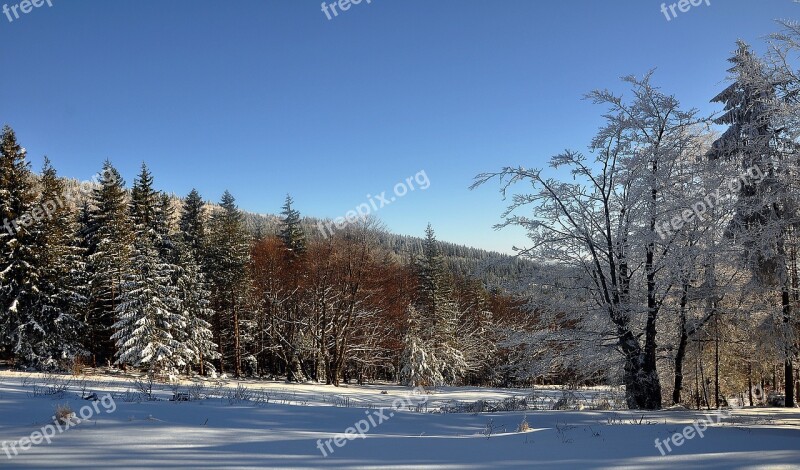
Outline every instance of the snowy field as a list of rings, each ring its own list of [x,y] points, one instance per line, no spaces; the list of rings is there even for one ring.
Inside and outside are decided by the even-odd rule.
[[[390,385],[357,386],[291,385],[281,382],[240,382],[168,385],[155,384],[151,401],[128,378],[107,376],[79,380],[66,376],[57,378],[0,371],[0,441],[6,441],[0,457],[0,469],[67,468],[96,469],[171,468],[194,469],[221,468],[474,469],[587,468],[800,468],[800,410],[767,409],[736,409],[728,416],[677,410],[641,413],[597,410],[619,395],[600,388],[579,393],[578,410],[546,411],[564,395],[558,388],[538,391],[465,388],[443,388],[426,395],[411,395],[409,389]],[[52,426],[56,406],[65,405],[89,419]],[[678,433],[687,435],[679,447],[671,440],[671,452],[666,452],[663,442]],[[472,412],[468,406],[492,410],[525,406],[529,410]],[[27,437],[42,442],[20,450]],[[531,428],[526,432],[517,432],[525,418]],[[190,401],[170,401],[175,392]],[[95,392],[100,401],[80,399]],[[662,440],[663,457],[655,445],[655,439]]]

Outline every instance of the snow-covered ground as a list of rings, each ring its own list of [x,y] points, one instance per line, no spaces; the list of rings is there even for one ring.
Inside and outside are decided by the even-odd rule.
[[[800,411],[777,409],[737,409],[729,416],[707,418],[715,423],[705,429],[703,413],[681,410],[652,412],[604,411],[528,411],[471,413],[443,413],[435,411],[454,407],[453,400],[465,403],[483,399],[495,403],[513,397],[532,406],[562,397],[558,389],[538,391],[532,398],[529,391],[447,387],[424,396],[409,394],[409,389],[388,385],[335,387],[319,385],[289,385],[277,382],[241,382],[231,382],[220,388],[211,384],[192,388],[188,382],[178,386],[178,392],[217,398],[186,401],[168,401],[174,390],[166,385],[156,385],[156,401],[141,401],[127,377],[94,377],[84,382],[73,380],[65,392],[53,395],[40,376],[0,371],[0,441],[7,441],[0,455],[0,468],[70,468],[93,469],[122,468],[300,468],[397,469],[620,468],[800,468]],[[21,451],[19,441],[50,425],[56,406],[66,404],[89,419],[67,429],[53,427],[55,436]],[[662,456],[654,443],[684,431],[692,425],[691,437]],[[606,390],[585,391],[580,398],[593,405],[608,396]],[[80,399],[80,393],[114,397],[95,402]],[[525,416],[530,426],[529,432],[516,432]],[[364,439],[346,430],[350,427],[363,429]]]

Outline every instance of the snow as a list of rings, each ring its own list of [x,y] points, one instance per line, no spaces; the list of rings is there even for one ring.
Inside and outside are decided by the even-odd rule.
[[[706,430],[703,438],[688,440],[665,457],[653,446],[656,438],[665,439],[702,417],[703,413],[676,409],[653,412],[605,411],[542,411],[450,414],[377,409],[409,393],[410,389],[386,384],[337,388],[313,384],[290,385],[282,382],[242,382],[247,391],[261,390],[272,398],[268,404],[217,398],[185,402],[168,401],[173,389],[165,384],[157,385],[159,401],[127,402],[122,398],[130,380],[117,377],[94,377],[85,393],[114,394],[116,408],[112,414],[103,409],[91,419],[55,436],[51,444],[41,443],[9,460],[0,451],[0,468],[70,468],[93,469],[173,468],[190,469],[233,468],[271,468],[425,469],[636,468],[800,468],[800,411],[780,409],[739,409]],[[0,372],[0,441],[16,441],[50,423],[56,405],[68,404],[76,411],[91,402],[79,399],[80,387],[76,381],[64,396],[34,396],[31,380],[18,373]],[[426,396],[429,412],[453,400],[468,401],[524,396],[530,391],[470,388],[441,388]],[[369,429],[364,439],[345,440],[345,445],[324,458],[316,443],[344,436],[345,429],[379,412],[394,414]],[[526,414],[531,432],[514,432]],[[544,392],[558,397],[561,392],[554,389]],[[486,431],[489,422],[493,431],[487,438]],[[227,386],[232,390],[238,385],[234,381]],[[188,383],[179,387],[188,391]]]

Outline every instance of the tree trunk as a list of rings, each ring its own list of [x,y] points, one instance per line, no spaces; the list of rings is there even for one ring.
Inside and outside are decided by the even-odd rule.
[[[648,302],[649,311],[645,334],[645,343],[642,360],[642,365],[640,375],[642,381],[643,391],[643,400],[641,408],[650,410],[661,409],[661,387],[657,369],[656,344],[656,320],[658,312],[658,307],[655,303],[655,291],[653,285],[650,292]]]
[[[240,339],[239,316],[238,308],[234,306],[234,313],[233,317],[234,325],[234,363],[236,377],[241,377],[241,360]]]
[[[640,377],[643,382],[643,403],[642,409],[661,409],[661,390],[660,379],[657,372],[656,342],[657,334],[657,319],[660,308],[658,297],[656,281],[655,254],[655,242],[650,242],[646,248],[646,255],[645,266],[647,286],[647,301],[648,313],[645,331],[645,339],[644,352]],[[656,233],[656,217],[653,212],[650,221],[650,233],[654,238]],[[654,186],[651,192],[651,198],[654,209],[656,207],[658,196],[657,190]],[[652,165],[652,175],[658,175],[658,160],[653,160]]]
[[[695,394],[696,408],[699,410],[701,407],[700,384],[700,369],[699,367],[700,349],[699,337],[697,342],[698,346],[698,350],[695,363]]]
[[[715,408],[718,409],[720,408],[720,399],[719,376],[719,366],[720,362],[719,347],[719,330],[718,317],[716,314],[715,317],[715,372],[714,380],[715,382]],[[714,310],[716,310],[716,305],[714,305]]]
[[[306,380],[306,375],[303,369],[302,363],[296,353],[292,352],[290,361],[287,362],[287,380],[297,382],[302,382]]]
[[[214,337],[216,342],[219,355],[218,364],[219,362],[219,373],[221,376],[224,372],[224,359],[225,351],[224,344],[222,336],[222,310],[218,309],[214,315]]]
[[[680,332],[681,334],[675,358],[674,369],[675,367],[674,383],[672,401],[674,405],[680,404],[681,400],[681,394],[683,386],[683,363],[686,353],[688,341],[687,321],[686,308],[688,301],[688,283],[683,283],[680,305]]]
[[[698,339],[699,353],[699,363],[700,379],[702,387],[703,395],[703,400],[708,410],[710,410],[710,401],[708,395],[708,384],[705,375],[702,358],[702,343],[699,337]]]
[[[772,367],[773,371],[772,372],[772,389],[775,393],[779,391],[777,375],[777,366],[773,364]]]
[[[625,355],[624,378],[624,383],[626,387],[626,403],[630,409],[645,410],[661,409],[661,392],[660,383],[654,367],[648,364],[644,353],[635,337],[629,330],[620,336],[620,345]]]
[[[791,308],[789,287],[785,285],[782,291],[782,302],[783,318],[786,342],[785,349],[784,376],[785,394],[785,406],[788,408],[795,408],[794,383],[793,351],[794,336],[791,330]]]

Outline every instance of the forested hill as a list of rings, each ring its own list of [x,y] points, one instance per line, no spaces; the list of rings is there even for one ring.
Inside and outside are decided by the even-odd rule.
[[[524,273],[534,268],[534,263],[513,256],[443,241],[437,241],[438,245],[447,265],[454,274],[481,279],[488,288],[502,287],[510,290],[519,283]],[[422,232],[419,237],[380,232],[378,238],[382,246],[396,255],[400,262],[409,263],[421,255],[423,243]],[[246,227],[254,237],[260,238],[278,233],[280,222],[279,216],[272,214],[260,214],[242,211]],[[309,239],[317,239],[323,236],[318,226],[320,219],[306,216],[302,221]],[[78,189],[81,182],[70,178],[64,178],[67,189],[77,196],[75,203],[81,203],[85,196]],[[176,209],[182,205],[183,197],[170,194]],[[219,207],[214,203],[206,203],[209,208]]]
[[[525,272],[531,270],[535,266],[532,262],[509,255],[443,241],[437,241],[438,245],[447,265],[454,274],[481,279],[488,288],[501,287],[508,288],[517,283]],[[388,232],[379,232],[378,238],[382,246],[397,256],[399,261],[408,263],[421,256],[424,238],[413,236],[395,234]],[[280,221],[277,215],[267,215],[244,212],[246,225],[254,236],[263,236],[278,233]],[[306,231],[311,239],[323,237],[318,225],[320,219],[306,216],[303,220]]]
[[[525,271],[533,269],[533,263],[516,257],[494,252],[442,241],[437,241],[438,244],[447,264],[454,273],[482,279],[488,287],[504,286],[509,287],[511,283],[518,281]],[[412,260],[422,255],[423,238],[384,232],[380,236],[381,243],[405,260]]]

